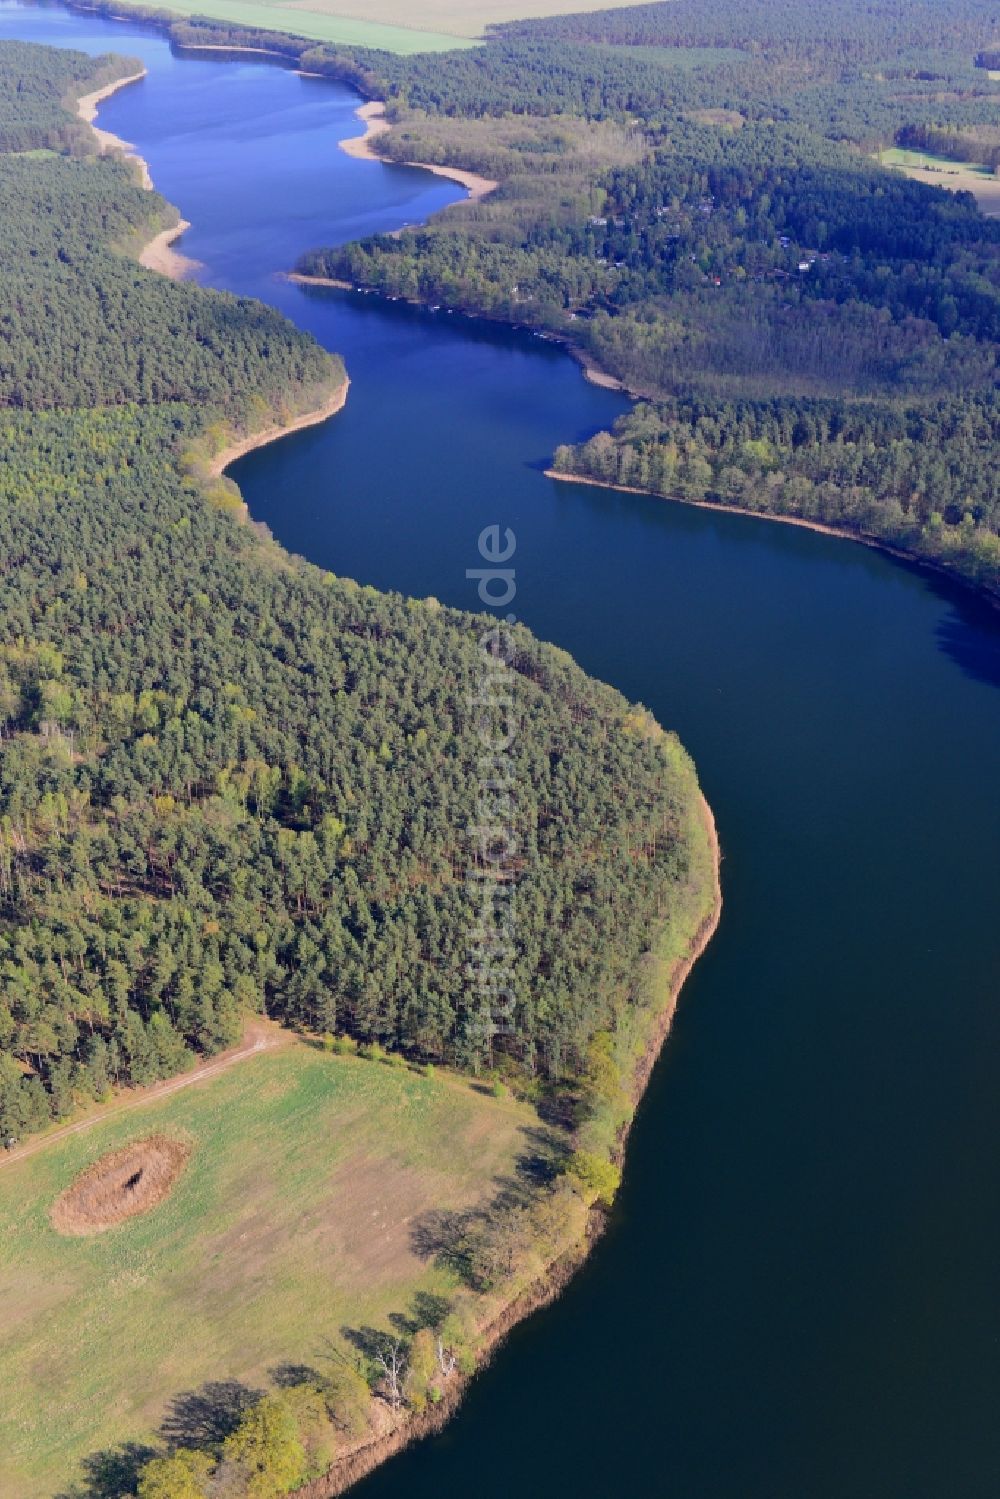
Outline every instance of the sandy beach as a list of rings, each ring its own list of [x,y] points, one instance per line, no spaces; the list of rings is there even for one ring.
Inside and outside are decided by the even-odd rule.
[[[182,279],[198,268],[199,263],[173,248],[173,243],[191,226],[188,221],[181,219],[173,226],[162,231],[149,240],[140,252],[139,262],[143,267],[176,280]]]
[[[114,134],[97,126],[95,121],[100,103],[127,85],[139,81],[147,76],[147,69],[143,69],[80,97],[77,101],[77,116],[90,125],[99,143],[101,154],[118,154],[138,165],[141,173],[141,186],[148,191],[153,191],[154,185],[147,163],[132,145]],[[138,257],[140,265],[176,281],[198,269],[199,263],[174,249],[173,244],[190,226],[189,221],[179,220],[176,224],[155,234],[143,247]]]
[[[392,128],[385,116],[385,104],[380,101],[371,101],[359,107],[356,113],[365,126],[363,134],[340,142],[341,150],[356,159],[380,161],[385,163],[418,167],[437,175],[457,182],[467,190],[468,201],[479,202],[499,186],[498,182],[475,173],[458,168],[419,161],[395,162],[394,158],[382,157],[373,146],[373,142]]]
[[[118,153],[139,164],[142,176],[142,184],[145,189],[152,190],[153,186],[147,163],[135,150],[133,146],[116,135],[97,126],[95,122],[100,103],[127,85],[139,81],[147,76],[147,70],[143,68],[137,72],[115,81],[97,90],[80,97],[77,102],[77,112],[79,117],[90,125],[100,145],[101,154]]]
[[[346,403],[350,384],[349,378],[345,376],[343,382],[322,405],[283,425],[277,423],[234,441],[213,457],[208,465],[207,472],[212,477],[219,477],[229,465],[246,454],[292,433],[321,423],[342,410]]]

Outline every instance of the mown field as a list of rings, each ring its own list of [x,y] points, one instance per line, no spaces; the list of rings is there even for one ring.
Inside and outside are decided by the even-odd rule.
[[[384,49],[406,55],[421,51],[437,51],[472,45],[488,25],[514,20],[612,8],[629,4],[632,0],[411,0],[411,4],[398,0],[269,0],[171,0],[169,10],[302,35],[317,40]]]
[[[974,195],[983,213],[991,217],[1000,215],[1000,180],[985,166],[956,161],[927,152],[900,148],[891,148],[880,152],[879,159],[883,165],[897,168],[913,179],[931,186],[945,187],[953,191],[968,191]]]
[[[450,1276],[417,1253],[412,1240],[424,1213],[467,1206],[493,1195],[528,1149],[536,1115],[525,1105],[484,1095],[468,1082],[354,1058],[339,1058],[296,1044],[252,1057],[225,1073],[49,1146],[35,1156],[0,1169],[0,1357],[4,1396],[0,1410],[0,1493],[19,1499],[49,1499],[77,1473],[80,1459],[97,1450],[152,1436],[171,1398],[213,1380],[263,1381],[268,1370],[294,1361],[321,1366],[331,1344],[347,1347],[345,1329],[389,1328],[391,1314],[417,1315],[420,1295],[450,1291]],[[194,1152],[170,1196],[152,1211],[90,1238],[60,1237],[50,1225],[51,1204],[79,1173],[106,1152],[157,1131],[190,1139]]]
[[[333,3],[327,4],[322,0],[309,0],[306,7],[297,0],[261,0],[206,0],[172,0],[169,9],[179,15],[205,17],[234,24],[292,34],[314,40],[350,46],[376,48],[407,56],[416,52],[444,51],[474,45],[469,38],[417,26],[420,8],[408,13],[405,25],[392,20],[382,21],[365,16],[347,16]],[[385,6],[387,14],[402,12],[403,7],[398,4]]]

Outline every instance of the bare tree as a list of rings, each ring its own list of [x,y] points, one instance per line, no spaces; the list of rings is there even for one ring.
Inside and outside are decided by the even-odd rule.
[[[437,1338],[437,1358],[440,1371],[444,1378],[449,1378],[457,1366],[457,1357],[450,1349],[446,1349],[442,1337]]]
[[[383,1372],[390,1405],[394,1411],[398,1411],[402,1402],[402,1392],[408,1368],[408,1362],[405,1349],[397,1338],[391,1342],[386,1341],[380,1349],[375,1351],[375,1359]]]

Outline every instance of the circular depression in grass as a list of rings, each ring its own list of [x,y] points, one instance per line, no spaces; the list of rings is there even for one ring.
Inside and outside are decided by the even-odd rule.
[[[86,1169],[55,1201],[51,1214],[52,1225],[61,1235],[84,1236],[102,1232],[123,1221],[150,1211],[166,1198],[184,1169],[193,1148],[188,1142],[162,1135],[154,1135],[108,1153]]]

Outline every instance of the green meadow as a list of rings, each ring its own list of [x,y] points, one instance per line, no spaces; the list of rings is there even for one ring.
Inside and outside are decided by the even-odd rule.
[[[453,1288],[450,1276],[416,1251],[411,1239],[423,1213],[467,1207],[489,1198],[512,1172],[538,1116],[526,1105],[490,1097],[465,1080],[324,1053],[299,1043],[253,1057],[202,1083],[100,1123],[0,1170],[0,1363],[5,1375],[0,1417],[0,1493],[23,1499],[48,1499],[77,1474],[80,1460],[93,1451],[152,1436],[172,1396],[220,1378],[264,1384],[268,1370],[291,1361],[319,1366],[352,1327],[389,1328],[391,1314],[411,1315],[420,1294],[441,1295]],[[194,1145],[190,1161],[168,1197],[148,1213],[86,1238],[61,1237],[50,1224],[51,1204],[78,1175],[107,1152],[155,1133],[179,1136]]]

